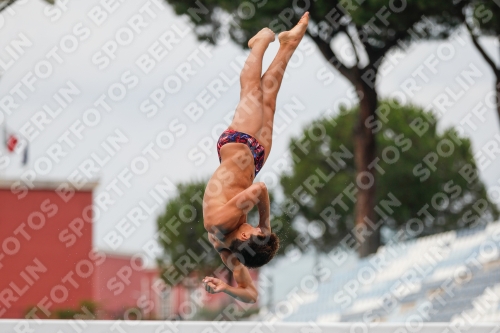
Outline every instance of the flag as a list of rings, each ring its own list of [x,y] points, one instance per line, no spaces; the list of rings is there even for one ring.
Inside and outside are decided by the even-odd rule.
[[[20,150],[23,148],[23,144],[25,144],[24,151],[23,149],[22,164],[23,166],[27,164],[28,162],[28,154],[29,150],[28,145],[29,142],[24,140],[22,141],[19,140],[18,135],[9,133],[7,127],[6,122],[4,122],[3,144],[7,151],[11,153],[15,151],[16,149]]]
[[[14,134],[9,134],[9,132],[7,128],[6,122],[4,122],[3,144],[5,148],[6,148],[8,152],[13,152],[17,146],[19,142],[18,137]]]
[[[11,134],[10,136],[9,134],[6,144],[7,148],[9,152],[13,152],[18,143],[18,139],[17,138],[15,135]]]

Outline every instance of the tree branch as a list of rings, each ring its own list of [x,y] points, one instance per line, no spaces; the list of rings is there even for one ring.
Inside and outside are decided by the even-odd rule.
[[[340,60],[333,51],[330,45],[330,43],[322,39],[318,36],[314,36],[308,32],[307,33],[317,46],[322,54],[330,64],[336,68],[340,73],[354,85],[356,85],[358,80],[357,67],[348,67],[340,61]]]
[[[1,8],[0,6],[0,13],[4,11],[7,8],[17,1],[18,0],[9,0],[5,1],[1,1],[5,3]]]
[[[486,52],[479,42],[477,37],[472,30],[472,28],[464,18],[464,24],[465,24],[470,35],[473,43],[476,48],[482,56],[484,59],[493,70],[496,76],[500,75],[499,74],[499,69],[495,63],[492,59]]]
[[[382,62],[387,52],[392,48],[397,45],[400,40],[404,37],[405,33],[403,32],[399,32],[390,40],[386,41],[384,46],[380,48],[376,48],[367,43],[364,46],[367,51],[371,64],[373,64],[374,68],[378,69]]]

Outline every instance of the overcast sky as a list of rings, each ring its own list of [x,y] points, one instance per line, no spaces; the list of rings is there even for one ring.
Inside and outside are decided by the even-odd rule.
[[[21,154],[9,155],[10,163],[1,165],[0,175],[16,179],[35,167],[42,173],[36,178],[64,181],[76,174],[85,179],[98,179],[100,184],[94,192],[95,199],[107,193],[114,204],[105,208],[101,205],[95,223],[94,244],[101,249],[112,249],[106,238],[133,207],[154,207],[155,199],[149,192],[166,178],[173,183],[208,178],[218,165],[215,141],[226,125],[224,117],[235,109],[239,95],[238,77],[240,62],[247,53],[229,41],[215,47],[200,44],[190,29],[186,19],[176,16],[167,5],[158,6],[155,2],[123,2],[105,16],[91,16],[97,12],[96,6],[104,10],[99,1],[58,2],[53,8],[38,0],[20,1],[3,13],[0,28],[0,68],[4,73],[0,81],[1,123],[7,122],[9,130],[31,136],[29,164],[21,168]],[[460,125],[473,142],[475,153],[479,151],[499,133],[500,123],[487,98],[494,85],[493,75],[466,35],[462,34],[449,43],[425,42],[416,44],[407,50],[395,52],[385,64],[379,80],[380,97],[388,97],[402,90],[401,85],[412,77],[417,88],[409,102],[426,107],[433,104],[440,116],[439,128]],[[280,134],[274,141],[272,153],[266,165],[267,169],[285,154],[290,137],[298,134],[303,126],[351,97],[350,86],[326,62],[309,39],[304,39],[290,65],[278,99],[276,125]],[[138,226],[136,231],[114,250],[122,252],[140,251],[144,244],[154,236],[156,218],[163,210],[163,202]],[[486,157],[481,175],[489,188],[499,184],[500,166],[498,155],[482,155]],[[279,45],[275,41],[265,54],[264,68],[270,63]],[[481,120],[470,111],[483,102],[487,111]],[[92,153],[103,165],[86,173]],[[491,40],[482,41],[496,59],[498,48]],[[460,78],[466,70],[478,73],[472,83]],[[117,150],[106,142],[110,136],[121,137]],[[439,112],[443,92],[447,94],[451,103]],[[186,113],[194,103],[203,109],[203,113]],[[153,58],[153,54],[160,54],[154,66],[140,60]],[[48,122],[43,122],[40,111],[46,114]],[[129,177],[130,187],[121,180]],[[50,165],[42,161],[58,159]],[[148,164],[146,172],[142,173],[144,162]],[[263,180],[274,186],[270,177]],[[58,115],[53,111],[64,105]],[[60,89],[73,92],[65,95]],[[459,96],[455,102],[451,96]]]

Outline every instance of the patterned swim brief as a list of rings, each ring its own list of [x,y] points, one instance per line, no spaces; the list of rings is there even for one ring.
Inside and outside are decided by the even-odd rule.
[[[228,143],[242,143],[247,145],[250,149],[254,159],[255,169],[255,174],[256,176],[263,166],[265,149],[254,137],[248,134],[229,129],[226,129],[221,135],[217,143],[217,149],[219,160],[221,162],[220,150],[222,146]]]

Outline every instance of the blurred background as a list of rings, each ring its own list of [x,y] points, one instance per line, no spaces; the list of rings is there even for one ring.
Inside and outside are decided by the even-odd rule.
[[[480,0],[448,1],[385,0],[331,1],[175,1],[151,0],[131,3],[115,0],[85,1],[4,0],[0,2],[0,121],[2,137],[0,156],[0,318],[232,320],[341,322],[470,321],[488,322],[500,320],[500,225],[497,221],[500,207],[500,61],[499,57],[500,3]],[[308,31],[288,65],[277,103],[272,153],[256,181],[265,182],[271,193],[273,230],[280,236],[280,253],[269,265],[251,272],[260,293],[259,302],[250,306],[223,294],[207,295],[200,281],[207,274],[235,283],[208,241],[203,225],[201,200],[207,180],[218,165],[215,143],[230,122],[239,98],[239,74],[248,53],[247,41],[266,25],[277,33],[291,28],[306,10],[311,16]],[[279,47],[277,39],[264,54],[264,70],[270,64]]]

